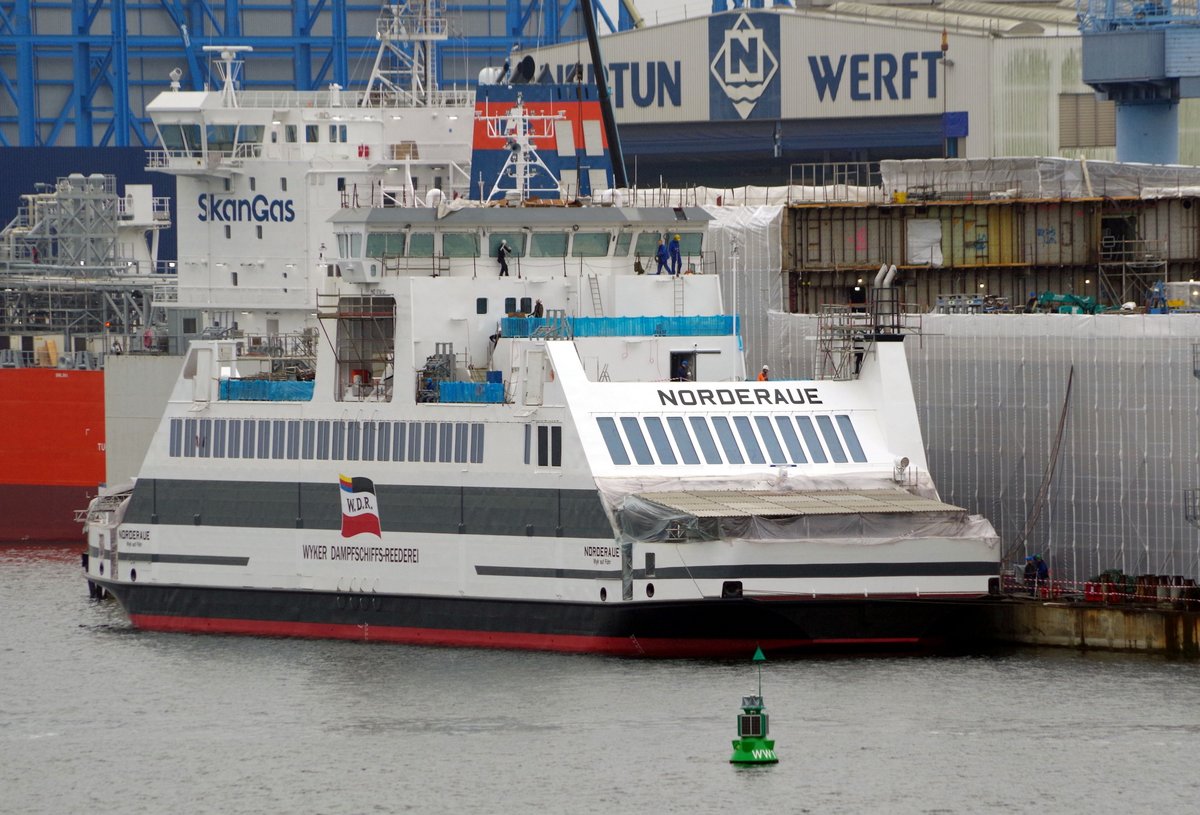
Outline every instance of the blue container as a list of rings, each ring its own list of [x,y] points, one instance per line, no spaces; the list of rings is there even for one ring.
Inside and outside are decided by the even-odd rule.
[[[486,380],[488,383],[499,384],[503,384],[503,372],[498,370],[492,371],[490,370],[486,372]]]

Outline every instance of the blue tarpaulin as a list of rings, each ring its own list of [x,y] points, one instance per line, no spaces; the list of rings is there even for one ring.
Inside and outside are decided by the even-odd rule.
[[[443,382],[438,383],[439,393],[439,402],[448,403],[504,403],[504,388],[503,383],[483,382]]]
[[[219,399],[227,401],[311,401],[314,389],[314,381],[286,381],[223,379],[220,382]]]
[[[739,329],[737,317],[731,315],[713,315],[709,316],[607,317],[583,317],[565,318],[566,328],[574,337],[676,336],[723,336],[737,333]],[[541,334],[553,334],[561,325],[560,320],[548,318],[502,318],[501,323],[501,334],[506,337],[531,337],[539,334],[539,329],[545,329]]]

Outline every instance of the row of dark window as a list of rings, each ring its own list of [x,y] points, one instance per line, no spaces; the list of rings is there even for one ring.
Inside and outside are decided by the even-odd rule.
[[[788,416],[784,415],[728,416],[646,416],[597,417],[597,423],[615,465],[659,465],[739,464],[813,464],[863,462],[867,459],[849,415]]]
[[[169,453],[171,457],[404,462],[479,463],[483,461],[484,423],[319,420],[175,418],[170,422]]]

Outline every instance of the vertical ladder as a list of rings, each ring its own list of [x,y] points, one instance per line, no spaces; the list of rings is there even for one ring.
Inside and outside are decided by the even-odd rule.
[[[604,317],[603,309],[600,289],[598,279],[596,275],[589,275],[589,282],[593,304],[593,314],[597,317]]]
[[[684,278],[682,272],[674,276],[673,286],[674,288],[674,316],[680,317],[684,316],[685,298]]]

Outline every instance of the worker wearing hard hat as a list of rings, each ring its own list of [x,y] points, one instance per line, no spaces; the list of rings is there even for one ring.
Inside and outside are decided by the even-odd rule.
[[[670,260],[670,275],[676,275],[680,273],[682,264],[681,259],[680,241],[681,237],[679,234],[675,234],[668,247],[668,252]]]
[[[763,365],[757,377],[757,381],[769,381],[769,368],[767,365]]]

